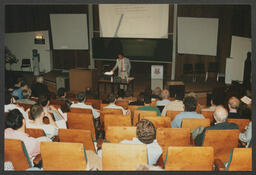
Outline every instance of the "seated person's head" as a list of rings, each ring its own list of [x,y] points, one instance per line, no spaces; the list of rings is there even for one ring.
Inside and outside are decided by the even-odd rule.
[[[137,129],[136,127],[136,135],[137,137],[141,142],[145,144],[149,144],[153,142],[156,138],[156,130],[152,122],[146,119],[143,119],[139,121],[136,125]]]
[[[40,95],[38,99],[38,103],[44,107],[48,106],[50,102],[49,96],[45,94],[46,95]]]
[[[183,101],[184,97],[184,93],[182,92],[177,92],[175,96],[176,101],[177,100],[179,100]]]
[[[233,96],[234,97],[231,97],[228,101],[228,106],[230,110],[237,110],[239,107],[240,103],[239,99]]]
[[[22,99],[27,99],[31,96],[31,92],[27,90],[23,90],[22,93]]]
[[[167,89],[164,89],[161,93],[162,100],[163,99],[168,99],[170,97],[170,93],[169,92]]]
[[[196,110],[197,104],[197,100],[192,96],[188,96],[186,97],[185,97],[183,102],[185,107],[185,111],[189,112],[194,111]]]
[[[85,101],[86,97],[85,93],[83,92],[81,92],[77,94],[77,99],[79,103],[81,103]]]
[[[35,104],[31,106],[30,110],[30,114],[33,120],[35,120],[40,117],[43,117],[44,116],[44,112],[43,107],[37,104]]]
[[[137,99],[137,101],[144,101],[144,93],[141,92],[138,96]]]
[[[29,89],[27,84],[25,82],[21,82],[21,86],[19,86],[23,89],[21,90],[28,90]]]
[[[217,106],[213,114],[214,117],[217,123],[222,123],[226,121],[228,116],[228,112],[227,111],[223,106],[219,105],[220,106]]]
[[[59,88],[57,92],[58,97],[64,97],[64,99],[66,95],[66,91],[65,88]]]
[[[145,94],[144,97],[144,103],[147,104],[151,104],[151,96],[149,94]]]
[[[110,94],[107,98],[108,103],[114,103],[116,99],[115,95],[114,94]]]
[[[21,112],[17,109],[12,109],[14,110],[9,111],[6,116],[5,119],[5,128],[11,128],[15,130],[17,130],[21,128],[21,127],[25,127],[25,120]]]
[[[44,79],[43,76],[40,75],[36,77],[36,82],[41,83],[43,83]]]
[[[153,92],[154,95],[160,96],[161,94],[161,88],[160,87],[156,87]]]
[[[118,92],[118,98],[124,98],[125,94],[125,91],[123,89],[119,89]]]

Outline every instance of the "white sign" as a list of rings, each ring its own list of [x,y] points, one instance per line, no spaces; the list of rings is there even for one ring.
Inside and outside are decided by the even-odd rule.
[[[151,68],[151,79],[163,79],[163,65],[152,65]]]

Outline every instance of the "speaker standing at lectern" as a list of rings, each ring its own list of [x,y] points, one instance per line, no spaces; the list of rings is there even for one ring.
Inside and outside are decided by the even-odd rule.
[[[130,60],[128,58],[124,57],[125,56],[121,53],[118,54],[118,60],[117,58],[116,63],[114,67],[111,71],[112,72],[114,72],[118,67],[118,76],[122,78],[120,79],[125,79],[127,80],[129,76],[131,67]],[[121,89],[125,89],[126,91],[127,87],[126,85],[125,87],[121,85],[120,87]]]

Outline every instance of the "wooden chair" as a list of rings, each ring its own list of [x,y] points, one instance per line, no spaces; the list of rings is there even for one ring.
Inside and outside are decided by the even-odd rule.
[[[185,112],[183,111],[174,111],[168,110],[166,114],[166,116],[170,117],[171,121],[175,118],[175,116],[182,112]]]
[[[105,135],[106,140],[111,142],[112,143],[119,143],[123,140],[132,140],[134,136],[135,138],[136,136],[136,127],[117,126],[111,126],[107,127]]]
[[[142,144],[123,144],[107,143],[103,143],[102,148],[102,169],[105,170],[136,170],[136,169],[139,164],[147,164],[147,150],[146,145]]]
[[[43,169],[47,171],[63,171],[86,170],[86,166],[87,162],[86,153],[82,143],[71,143],[51,142],[41,142],[40,145],[41,156],[42,158]]]
[[[32,165],[29,157],[25,146],[23,142],[21,140],[13,139],[4,139],[4,161],[8,161],[12,162],[13,166],[16,171],[23,171],[31,167],[32,167]]]
[[[123,113],[121,109],[115,109],[109,108],[105,108],[101,111],[100,112],[100,121],[102,125],[104,121],[104,116],[108,114],[119,115],[123,115]]]
[[[67,103],[63,100],[61,100],[51,99],[50,102],[51,105],[60,105],[61,106],[61,110],[64,112],[67,112],[68,110],[66,104]]]
[[[162,154],[163,160],[167,159],[166,158],[166,153],[169,146],[190,146],[190,129],[188,128],[158,128],[156,134],[156,138],[158,143],[162,148],[163,153]]]
[[[190,128],[188,129],[192,130],[200,126],[206,127],[210,126],[210,119],[206,118],[207,119],[195,118],[184,118],[182,121],[182,128]]]
[[[70,108],[70,111],[73,113],[81,113],[92,114],[92,110],[91,109],[79,108],[72,108],[74,107]]]
[[[93,103],[89,101],[85,101],[84,104],[88,105],[93,106]]]
[[[100,107],[100,111],[102,111],[104,107],[110,105],[108,104],[101,104]]]
[[[104,128],[106,132],[107,127],[112,126],[129,126],[133,125],[131,123],[131,119],[130,115],[120,115],[110,114],[106,114],[104,117]]]
[[[128,109],[129,101],[127,100],[116,100],[115,104],[119,106],[121,106],[125,109]]]
[[[52,106],[53,106],[57,109],[61,108],[61,105],[57,104],[52,104]]]
[[[87,99],[86,102],[90,102],[92,105],[94,109],[96,109],[100,110],[101,104],[102,104],[102,100],[98,99],[100,100],[96,99]]]
[[[165,170],[172,171],[211,171],[213,170],[214,156],[214,149],[211,147],[168,147],[167,156],[167,158],[165,162]]]
[[[38,138],[39,137],[46,136],[46,135],[43,129],[35,128],[27,128],[25,129],[25,133],[26,133],[31,137]]]
[[[32,105],[31,104],[19,103],[15,103],[15,104],[24,108],[24,112],[25,111],[30,108],[31,108]]]
[[[135,126],[138,121],[144,116],[157,116],[157,112],[156,111],[152,111],[140,110],[136,110],[134,111],[133,126]]]
[[[92,114],[79,113],[75,113],[69,112],[67,114],[67,123],[68,129],[77,129],[90,130],[92,134],[93,138],[93,140],[96,140],[95,128],[94,125],[93,118]]]
[[[245,131],[245,127],[249,125],[250,120],[248,119],[228,119],[227,121],[230,123],[234,123],[238,125],[239,127],[240,132],[244,132]]]
[[[239,131],[238,129],[235,129],[231,130],[206,130],[205,135],[202,146],[212,146],[214,149],[214,155],[215,159],[219,159],[223,162],[227,162],[228,160],[229,155],[230,151],[232,148],[236,148],[238,145],[239,135]]]
[[[83,144],[85,149],[87,150],[91,150],[95,152],[96,152],[94,145],[93,140],[92,134],[90,130],[72,129],[59,129],[58,134],[60,143],[61,142],[68,142],[77,143],[81,143]]]
[[[153,117],[149,116],[151,117],[146,116],[142,116],[141,119],[146,119],[152,122],[156,129],[159,128],[170,128],[171,126],[171,121],[169,117],[163,117],[155,116]]]
[[[206,118],[210,119],[210,123],[214,122],[213,121],[213,115],[214,111],[201,111],[201,114]]]
[[[231,150],[228,163],[226,170],[231,171],[252,171],[252,148],[235,148]]]
[[[134,111],[139,107],[144,107],[140,105],[128,105],[128,110],[132,111],[131,112],[131,113],[132,123],[133,121],[134,115]]]

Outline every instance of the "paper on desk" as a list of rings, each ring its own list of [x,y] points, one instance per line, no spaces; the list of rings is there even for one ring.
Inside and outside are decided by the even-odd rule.
[[[105,72],[104,75],[113,75],[113,72]]]
[[[242,99],[240,100],[246,104],[251,104],[251,99],[249,97],[245,96],[241,98]]]

